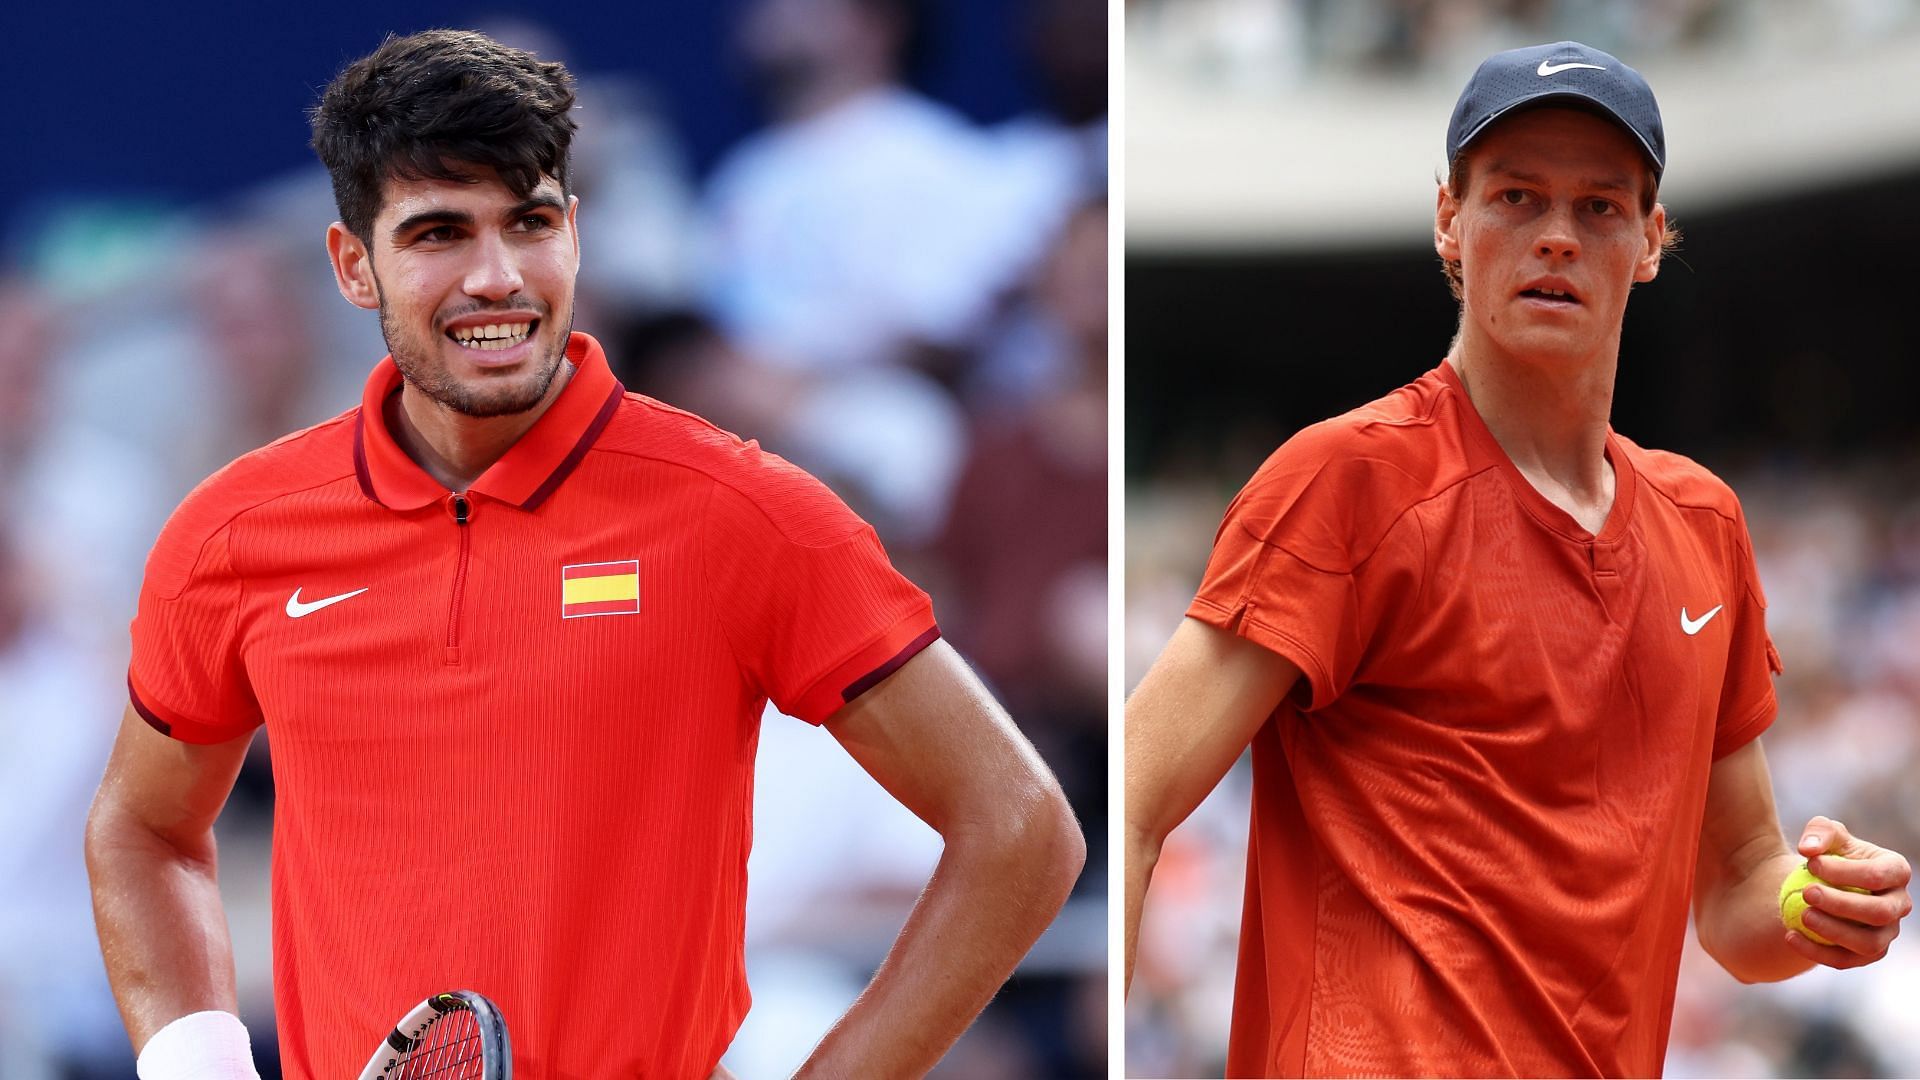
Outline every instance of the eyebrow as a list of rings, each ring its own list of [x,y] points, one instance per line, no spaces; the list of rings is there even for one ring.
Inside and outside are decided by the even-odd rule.
[[[1548,181],[1544,177],[1511,167],[1496,160],[1488,168],[1488,174],[1497,174],[1537,186],[1548,186]],[[1583,178],[1580,185],[1597,190],[1615,191],[1631,193],[1634,189],[1625,177],[1613,177]]]
[[[396,241],[424,226],[454,225],[471,228],[476,218],[466,211],[446,209],[434,209],[422,211],[409,215],[394,226],[392,236]],[[503,213],[503,221],[512,221],[535,210],[548,209],[564,215],[566,207],[557,197],[549,194],[538,194],[522,201]]]
[[[447,225],[472,226],[474,219],[472,215],[464,211],[440,209],[417,212],[408,216],[395,225],[391,235],[396,241],[422,226],[429,225]]]
[[[1548,186],[1548,179],[1537,173],[1529,173],[1524,169],[1518,169],[1502,161],[1495,161],[1485,168],[1490,173],[1500,173],[1501,177],[1512,177],[1518,182],[1539,186]],[[1618,175],[1611,177],[1581,177],[1580,184],[1603,190],[1617,190],[1628,192],[1635,189],[1627,178]]]
[[[550,194],[537,194],[521,202],[509,210],[505,216],[505,220],[512,220],[538,209],[550,209],[564,215],[567,207],[559,198]]]

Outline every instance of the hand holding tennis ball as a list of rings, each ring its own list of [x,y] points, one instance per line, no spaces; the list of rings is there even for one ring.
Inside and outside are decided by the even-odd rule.
[[[1803,862],[1783,881],[1780,891],[1779,904],[1782,921],[1788,928],[1799,932],[1815,943],[1829,946],[1835,944],[1804,924],[1803,917],[1809,906],[1804,896],[1804,890],[1808,885],[1818,884],[1831,888],[1836,886],[1812,873],[1807,862]],[[1851,893],[1870,894],[1868,889],[1850,886],[1841,886]],[[1840,858],[1829,855],[1829,861]]]
[[[1900,921],[1914,910],[1908,888],[1913,873],[1905,856],[1850,835],[1844,823],[1818,816],[1809,821],[1796,848],[1805,861],[1788,875],[1780,887],[1780,917],[1790,932],[1785,935],[1787,946],[1807,960],[1838,968],[1858,967],[1881,959],[1900,932]]]

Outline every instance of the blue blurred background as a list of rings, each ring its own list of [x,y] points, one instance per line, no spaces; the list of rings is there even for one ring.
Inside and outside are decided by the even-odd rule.
[[[72,199],[143,197],[183,206],[213,206],[259,181],[313,164],[299,118],[336,71],[376,46],[384,33],[532,18],[563,43],[575,75],[622,73],[646,82],[697,173],[708,173],[726,150],[766,119],[766,107],[744,80],[732,50],[732,30],[746,2],[522,5],[410,0],[396,18],[397,5],[364,0],[322,4],[205,3],[160,9],[134,3],[37,4],[8,12],[9,33],[19,45],[9,58],[9,134],[33,149],[13,158],[0,180],[9,240],[33,231],[33,208]],[[1024,5],[1011,0],[926,4],[931,49],[913,80],[937,98],[982,123],[1002,122],[1040,103],[1043,83],[1025,46]]]
[[[574,162],[583,251],[576,326],[600,338],[627,387],[703,414],[816,472],[875,525],[899,567],[931,592],[946,636],[975,664],[1058,773],[1085,825],[1093,856],[1068,909],[940,1071],[948,1077],[1078,1077],[1106,1072],[1106,8],[1100,1],[947,0],[918,4],[911,49],[885,0],[738,0],[715,4],[614,4],[38,5],[9,13],[7,163],[0,176],[0,729],[0,1078],[131,1076],[132,1064],[95,943],[78,841],[123,702],[127,629],[146,552],[165,517],[193,485],[236,455],[349,408],[383,347],[375,319],[337,297],[321,242],[335,211],[326,177],[307,148],[306,110],[338,69],[395,34],[440,25],[475,27],[569,65],[580,83]],[[763,729],[747,929],[754,1008],[727,1061],[747,1080],[788,1073],[865,983],[932,867],[939,839],[863,775],[825,733],[770,711]],[[273,794],[268,738],[259,738],[218,831],[243,1004],[265,1076],[275,1075],[266,868]]]

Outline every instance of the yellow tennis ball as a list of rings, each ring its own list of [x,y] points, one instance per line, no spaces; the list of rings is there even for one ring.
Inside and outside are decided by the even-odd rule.
[[[1804,935],[1813,942],[1823,945],[1834,944],[1805,925],[1803,917],[1809,906],[1803,895],[1804,890],[1808,885],[1817,884],[1830,888],[1841,888],[1854,893],[1869,893],[1868,889],[1846,886],[1836,886],[1813,874],[1810,870],[1807,862],[1803,861],[1783,882],[1780,890],[1779,901],[1781,918],[1785,926]],[[1839,856],[1827,855],[1830,860]]]

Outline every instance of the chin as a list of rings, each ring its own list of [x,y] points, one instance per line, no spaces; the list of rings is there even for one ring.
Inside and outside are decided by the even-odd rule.
[[[1593,343],[1582,341],[1578,342],[1558,337],[1528,335],[1519,340],[1502,346],[1509,353],[1523,361],[1543,366],[1560,367],[1583,365],[1591,361],[1600,350]]]
[[[468,380],[458,387],[441,402],[463,414],[476,418],[486,418],[520,414],[533,409],[544,399],[557,373],[556,368],[518,374],[507,380]]]
[[[1602,349],[1605,343],[1583,327],[1567,325],[1546,325],[1534,319],[1516,320],[1504,326],[1481,325],[1485,338],[1501,351],[1520,359],[1544,363],[1567,361],[1583,361]]]
[[[478,419],[521,414],[539,405],[546,395],[558,373],[557,363],[529,370],[524,364],[516,370],[502,370],[492,375],[456,375],[444,367],[425,371],[406,363],[399,364],[406,380],[427,397],[452,412]]]
[[[541,397],[533,395],[466,395],[452,402],[442,402],[461,414],[476,419],[484,419],[523,414],[539,403]]]

